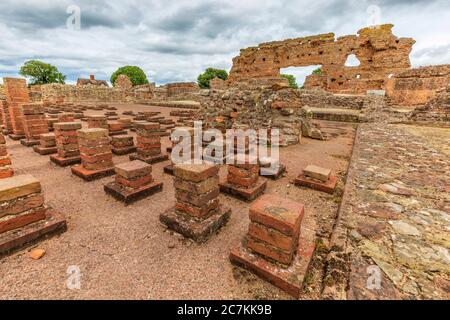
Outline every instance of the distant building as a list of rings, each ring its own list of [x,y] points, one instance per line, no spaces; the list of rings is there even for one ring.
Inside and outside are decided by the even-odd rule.
[[[89,79],[85,79],[79,78],[77,81],[77,85],[78,87],[88,85],[98,86],[102,86],[109,87],[107,81],[103,80],[96,80],[94,75],[90,75],[90,77]]]

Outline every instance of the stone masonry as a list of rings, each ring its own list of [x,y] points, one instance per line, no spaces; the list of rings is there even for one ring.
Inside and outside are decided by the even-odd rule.
[[[114,174],[114,165],[112,159],[112,155],[109,135],[108,134],[108,130],[99,128],[92,128],[88,129],[84,129],[78,130],[78,144],[80,149],[81,159],[81,165],[79,166],[72,167],[72,173],[87,181],[90,181]]]
[[[65,230],[66,226],[65,220],[57,213],[53,210],[45,206],[40,182],[31,175],[20,175],[0,180],[0,256],[28,243],[42,237],[55,232]]]
[[[29,94],[27,88],[25,79],[5,78],[4,79],[5,94],[7,98],[7,102],[11,119],[12,129],[12,134],[9,134],[11,138],[18,140],[24,137],[25,132],[24,131],[20,108],[22,104],[26,104],[30,102]]]
[[[218,175],[219,171],[219,167],[211,164],[182,164],[174,166],[174,181],[176,200],[175,207],[165,212],[160,215],[160,221],[169,228],[181,234],[198,242],[204,242],[219,229],[226,224],[230,217],[231,210],[223,207],[220,202],[219,197],[220,193],[218,183],[219,179]]]
[[[6,147],[6,141],[4,135],[0,133],[0,179],[8,178],[14,175],[14,171],[11,166],[12,164],[11,160]]]
[[[22,145],[29,146],[33,146],[39,144],[39,136],[49,132],[48,124],[45,116],[44,109],[42,104],[22,104],[21,107],[23,126],[25,135],[25,139],[20,140]]]
[[[104,188],[105,192],[111,195],[115,198],[127,204],[149,196],[157,192],[161,192],[163,187],[163,183],[155,182],[152,173],[152,166],[144,162],[137,160],[120,164],[115,166],[115,173],[116,171],[115,181],[107,184]]]
[[[81,159],[80,156],[80,152],[78,143],[77,130],[81,129],[82,127],[81,123],[75,122],[69,122],[65,123],[54,123],[56,142],[58,154],[50,156],[50,160],[56,164],[60,166],[67,166],[75,164],[80,163]]]

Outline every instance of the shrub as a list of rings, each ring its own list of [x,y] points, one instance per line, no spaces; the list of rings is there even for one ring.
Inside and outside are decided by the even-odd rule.
[[[67,77],[58,71],[57,67],[56,67],[38,60],[30,60],[25,63],[21,68],[19,72],[20,75],[27,78],[31,78],[31,84],[40,84],[57,83],[64,84]]]
[[[227,71],[219,69],[209,68],[207,68],[206,71],[198,76],[198,83],[199,87],[203,89],[207,89],[210,88],[210,81],[215,78],[218,78],[223,80],[227,80],[228,76],[228,75]]]
[[[142,69],[136,66],[125,66],[120,68],[112,74],[111,78],[111,82],[114,86],[116,80],[118,76],[123,74],[127,76],[130,80],[134,86],[148,84],[149,82],[146,75]]]

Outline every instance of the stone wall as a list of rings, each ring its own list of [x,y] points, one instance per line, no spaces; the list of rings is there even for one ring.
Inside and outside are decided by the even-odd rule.
[[[387,77],[391,74],[397,74],[410,68],[409,55],[415,42],[412,38],[398,38],[392,34],[392,25],[382,25],[377,27],[361,29],[358,34],[336,38],[333,33],[261,44],[257,47],[253,47],[241,50],[240,55],[233,59],[233,65],[228,82],[232,84],[254,78],[259,79],[280,78],[280,68],[322,65],[322,77],[314,77],[306,82],[307,88],[318,86],[331,92],[350,93],[363,93],[369,90],[383,89]],[[346,67],[345,63],[352,53],[361,61],[359,67]]]
[[[114,102],[119,103],[127,102],[127,96],[126,91],[119,89],[95,86],[85,86],[79,87],[71,85],[54,84],[40,85],[41,96],[43,102],[60,103],[77,103],[100,102]]]
[[[188,93],[200,91],[198,85],[194,82],[186,82],[184,83],[171,83],[166,85],[167,91],[167,97],[173,97],[178,95],[182,95]]]
[[[391,104],[404,106],[421,105],[425,104],[436,96],[437,91],[444,89],[450,82],[450,65],[437,65],[412,69],[395,75],[387,81],[386,88],[386,92]]]
[[[436,95],[436,97],[429,101],[426,105],[418,107],[411,112],[410,120],[418,122],[424,122],[429,124],[450,127],[450,85],[445,89],[439,90]]]

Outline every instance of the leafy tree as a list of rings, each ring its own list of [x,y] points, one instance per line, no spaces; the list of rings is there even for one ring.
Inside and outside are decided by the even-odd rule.
[[[119,75],[123,74],[127,76],[130,80],[134,86],[148,84],[149,82],[146,75],[142,69],[136,66],[125,66],[120,68],[112,74],[111,78],[111,82],[114,86],[116,80]]]
[[[289,84],[289,87],[294,89],[298,89],[298,87],[295,76],[288,74],[281,74],[281,77],[287,79]]]
[[[322,68],[318,67],[320,68],[315,69],[312,73],[314,75],[321,75],[322,73]]]
[[[64,84],[67,77],[58,71],[57,67],[51,65],[37,60],[30,60],[25,63],[21,68],[19,72],[20,75],[27,78],[31,78],[31,84],[40,84],[57,83]]]
[[[210,81],[215,78],[218,78],[223,80],[227,80],[228,76],[228,75],[227,71],[218,69],[211,68],[207,68],[206,71],[198,76],[198,83],[199,87],[203,89],[207,89],[210,88]]]

